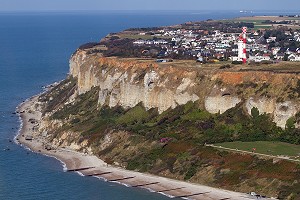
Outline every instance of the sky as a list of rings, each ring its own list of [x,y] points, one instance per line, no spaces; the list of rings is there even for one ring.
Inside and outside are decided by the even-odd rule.
[[[300,12],[299,0],[143,0],[74,0],[0,0],[0,11],[62,11],[85,10],[281,10],[286,11],[293,10],[291,11],[299,10]]]

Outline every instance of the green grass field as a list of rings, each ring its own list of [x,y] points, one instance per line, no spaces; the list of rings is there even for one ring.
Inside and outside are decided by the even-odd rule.
[[[300,155],[300,145],[294,145],[286,143],[280,142],[265,141],[247,142],[243,142],[238,141],[234,142],[229,142],[213,144],[216,146],[220,146],[228,148],[236,149],[240,150],[249,151],[251,152],[253,148],[256,148],[256,153],[260,153],[270,155],[283,155],[295,157]]]
[[[151,40],[155,37],[161,39],[169,39],[173,37],[163,36],[146,35],[130,34],[119,34],[117,35],[121,38],[136,39],[134,40],[140,39],[147,40]]]
[[[276,26],[280,25],[280,24],[266,24],[262,22],[265,22],[267,20],[276,21],[280,20],[281,21],[290,21],[299,20],[299,18],[282,17],[274,16],[255,16],[253,17],[242,17],[228,20],[224,20],[224,21],[233,22],[239,22],[254,23],[254,30],[265,29],[272,29],[276,28]],[[299,25],[287,25],[291,28],[295,29],[299,28]],[[286,26],[285,24],[282,24],[281,25]]]

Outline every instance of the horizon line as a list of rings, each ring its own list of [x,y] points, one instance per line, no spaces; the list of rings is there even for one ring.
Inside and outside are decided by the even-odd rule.
[[[163,9],[159,10],[149,9],[144,10],[140,9],[99,9],[95,10],[83,9],[78,9],[60,10],[56,10],[52,9],[48,10],[44,9],[38,10],[24,10],[20,9],[14,10],[1,10],[0,8],[0,12],[97,12],[101,11],[108,12],[142,12],[146,11],[153,12],[157,11],[158,12],[165,12],[163,11],[170,12],[181,12],[200,11],[222,11],[226,12],[235,11],[245,11],[250,13],[251,12],[299,12],[300,15],[300,10],[291,10],[289,9],[285,10],[281,10],[255,9],[216,9],[212,10],[208,9],[201,9],[181,10]]]

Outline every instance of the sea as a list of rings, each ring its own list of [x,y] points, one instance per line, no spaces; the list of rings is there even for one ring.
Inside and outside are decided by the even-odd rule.
[[[33,152],[12,142],[20,127],[20,120],[14,113],[17,106],[28,98],[43,91],[43,87],[66,77],[69,69],[68,63],[71,55],[81,44],[98,41],[109,33],[123,30],[128,28],[162,26],[183,23],[189,21],[197,21],[211,19],[225,19],[248,15],[274,14],[269,12],[243,13],[236,11],[117,11],[87,11],[55,12],[0,12],[0,200],[54,200],[81,200],[85,199],[90,200],[149,200],[155,199],[160,200],[169,199],[169,197],[143,189],[127,187],[116,183],[107,182],[91,177],[83,177],[75,173],[64,172],[62,163],[56,159]],[[277,14],[285,14],[287,13],[273,12]]]

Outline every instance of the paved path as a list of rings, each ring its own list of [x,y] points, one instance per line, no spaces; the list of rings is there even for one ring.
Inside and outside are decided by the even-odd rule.
[[[290,157],[276,156],[270,155],[259,153],[252,152],[236,149],[229,148],[220,146],[216,146],[212,144],[207,144],[204,146],[209,146],[215,148],[227,150],[237,152],[250,154],[255,155],[266,157],[279,159],[291,161],[296,162],[300,162],[300,160],[294,159],[288,158]]]

